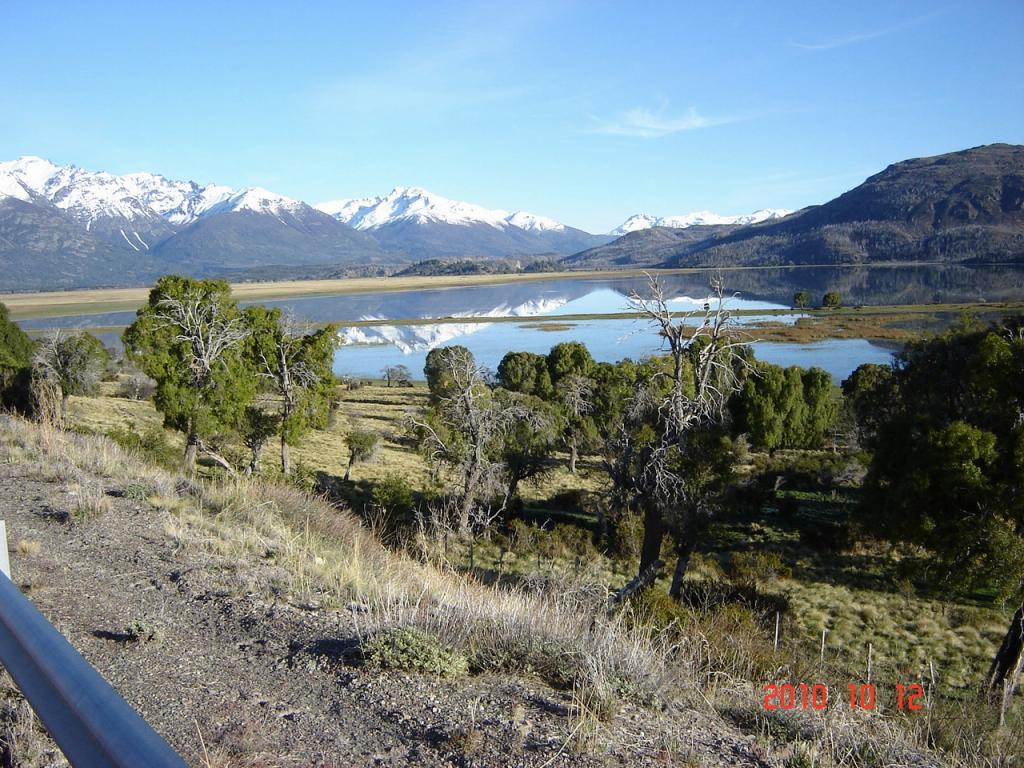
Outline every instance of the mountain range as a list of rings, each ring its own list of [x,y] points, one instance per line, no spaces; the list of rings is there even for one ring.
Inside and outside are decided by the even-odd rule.
[[[1024,146],[994,144],[944,155],[897,162],[832,201],[795,212],[766,208],[743,216],[724,216],[706,211],[660,218],[638,213],[608,234],[593,234],[532,213],[493,209],[448,199],[418,187],[397,187],[384,196],[329,201],[314,206],[259,188],[238,188],[169,179],[154,173],[113,174],[58,165],[34,156],[0,164],[0,291],[143,284],[168,271],[242,278],[258,275],[282,276],[328,272],[333,275],[388,271],[417,259],[542,256],[559,259],[567,269],[643,266],[721,266],[860,263],[887,261],[1020,262],[1024,257]]]
[[[545,217],[521,211],[509,212],[451,200],[418,187],[397,187],[384,196],[319,203],[317,208],[359,231],[367,232],[388,252],[406,255],[417,259],[474,255],[500,257],[543,254],[566,255],[607,242],[612,239],[612,235],[594,235]]]
[[[1024,263],[1024,145],[993,144],[936,156],[913,159],[892,164],[860,185],[824,204],[810,207],[784,217],[743,226],[711,226],[681,230],[654,228],[629,233],[611,243],[573,255],[562,262],[573,268],[610,268],[620,266],[690,267],[855,264],[916,261],[970,263]]]

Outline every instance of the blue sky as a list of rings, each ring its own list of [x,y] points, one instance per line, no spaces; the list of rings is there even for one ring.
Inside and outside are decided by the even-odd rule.
[[[543,214],[592,231],[607,231],[635,212],[667,215],[702,209],[735,214],[763,207],[799,207],[828,200],[894,161],[998,141],[1024,143],[1024,14],[1023,2],[619,2],[414,3],[114,2],[0,0],[0,159],[28,154],[118,173],[139,170],[236,186],[259,185],[308,202],[385,193],[396,185],[423,186],[447,197]]]

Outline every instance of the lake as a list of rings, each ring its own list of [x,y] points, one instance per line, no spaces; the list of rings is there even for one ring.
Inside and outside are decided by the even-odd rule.
[[[466,345],[484,366],[494,368],[508,350],[543,352],[561,341],[584,341],[596,359],[604,361],[643,357],[661,351],[660,338],[642,320],[600,317],[628,310],[628,295],[650,296],[646,280],[641,277],[618,277],[613,273],[597,278],[558,278],[540,281],[329,296],[309,296],[261,302],[289,310],[301,321],[341,323],[344,345],[338,351],[334,366],[337,373],[365,378],[378,376],[385,365],[405,364],[419,377],[427,351],[437,346],[456,343]],[[809,291],[817,302],[826,290],[839,290],[846,304],[915,304],[1019,300],[1024,296],[1024,267],[907,266],[860,268],[788,268],[726,271],[722,273],[731,308],[753,313],[738,319],[742,324],[766,318],[757,312],[787,310],[797,289]],[[846,377],[858,364],[891,360],[890,348],[861,340],[828,340],[809,344],[753,343],[758,357],[782,365],[819,366],[830,372],[836,381]],[[682,314],[699,310],[707,299],[712,271],[658,276],[672,309]],[[119,345],[119,329],[132,321],[134,312],[111,313],[25,320],[20,324],[28,330],[58,327],[98,328],[106,344]],[[771,317],[774,321],[793,322],[798,313]],[[446,319],[443,323],[422,323],[422,319]],[[359,320],[359,327],[345,325]]]

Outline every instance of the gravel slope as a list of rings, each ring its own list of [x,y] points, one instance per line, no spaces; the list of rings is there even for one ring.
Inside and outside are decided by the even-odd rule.
[[[274,566],[262,561],[231,563],[177,545],[164,529],[166,515],[145,503],[117,497],[118,487],[106,486],[112,509],[95,518],[79,522],[69,518],[76,499],[63,483],[44,480],[31,462],[0,463],[0,518],[7,522],[14,581],[109,681],[193,765],[237,766],[462,765],[768,765],[754,741],[707,713],[685,710],[660,713],[626,705],[583,755],[570,742],[569,695],[532,681],[485,676],[448,680],[356,667],[344,661],[345,652],[357,644],[359,614],[294,605],[285,596],[265,600],[266,590],[245,590],[245,585],[274,583]],[[160,638],[150,642],[131,642],[125,629],[135,622],[158,630]],[[52,765],[15,754],[4,765]]]

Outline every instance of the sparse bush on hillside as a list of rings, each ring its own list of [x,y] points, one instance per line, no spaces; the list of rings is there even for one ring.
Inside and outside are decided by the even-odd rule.
[[[349,452],[349,457],[344,480],[350,480],[352,468],[355,464],[370,462],[375,458],[381,440],[377,433],[366,430],[352,430],[346,434],[345,439]]]
[[[140,373],[136,373],[128,376],[120,381],[117,390],[117,396],[127,399],[139,401],[149,400],[153,397],[156,387],[156,382],[152,379]]]
[[[761,582],[777,578],[787,578],[792,575],[792,571],[783,561],[779,553],[774,552],[752,551],[754,552],[740,552],[733,554],[730,562],[729,575],[733,582],[740,586],[755,587]]]
[[[396,473],[390,472],[375,484],[372,493],[373,502],[379,506],[385,508],[391,515],[406,519],[412,512],[415,505],[415,499],[412,488],[406,480]]]
[[[359,645],[361,653],[366,662],[383,669],[417,672],[445,677],[457,677],[467,673],[469,666],[466,657],[441,645],[437,638],[413,627],[379,630]]]

